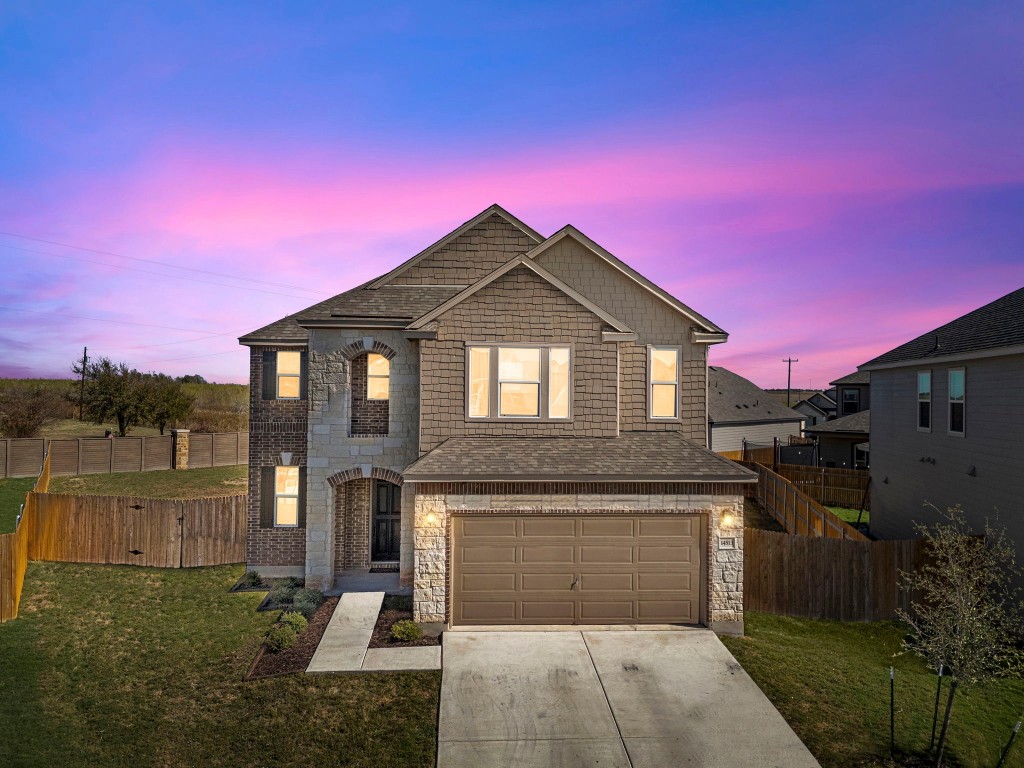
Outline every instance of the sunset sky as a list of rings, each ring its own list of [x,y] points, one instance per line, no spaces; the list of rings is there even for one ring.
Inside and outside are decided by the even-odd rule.
[[[236,337],[386,271],[495,201],[547,236],[569,222],[732,334],[711,358],[766,387],[786,386],[785,356],[795,357],[794,385],[820,387],[888,348],[1024,285],[1024,5],[1018,2],[739,3],[571,2],[484,3],[164,3],[162,12],[137,3],[14,2],[0,6],[0,376],[67,376],[82,347],[142,369],[244,383],[248,358]]]

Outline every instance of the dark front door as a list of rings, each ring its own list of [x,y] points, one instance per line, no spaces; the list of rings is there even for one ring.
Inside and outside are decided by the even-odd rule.
[[[371,559],[376,562],[387,561],[399,561],[400,555],[401,487],[386,481],[376,480],[374,486]]]

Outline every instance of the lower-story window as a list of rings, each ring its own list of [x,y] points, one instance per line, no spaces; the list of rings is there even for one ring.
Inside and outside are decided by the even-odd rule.
[[[305,528],[305,499],[306,467],[284,465],[283,466],[263,467],[261,473],[260,524],[262,528]]]

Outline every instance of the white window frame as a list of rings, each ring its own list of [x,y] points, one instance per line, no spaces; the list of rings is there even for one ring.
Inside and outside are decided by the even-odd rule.
[[[567,423],[574,420],[574,369],[575,351],[572,343],[540,343],[518,342],[511,343],[475,342],[465,344],[465,383],[464,414],[467,422],[526,422]],[[499,380],[499,361],[501,348],[540,349],[540,381],[514,380]],[[568,413],[567,417],[549,417],[550,385],[549,363],[550,349],[567,349],[569,354]],[[538,416],[500,416],[500,392],[502,383],[517,383],[538,384]],[[489,374],[487,415],[470,416],[471,381],[470,350],[476,348],[489,348]]]
[[[390,380],[391,360],[385,356],[379,353],[369,352],[366,356],[367,373],[366,380],[366,400],[376,402],[388,402],[390,399]],[[370,379],[384,379],[387,383],[387,396],[383,398],[370,397]],[[387,362],[388,369],[388,373],[384,375],[374,374],[370,374],[370,359],[374,354]]]
[[[279,465],[275,466],[274,485],[274,528],[297,528],[301,510],[299,509],[301,489],[297,485],[295,494],[283,493],[278,493],[278,471],[286,469],[295,469],[297,476],[297,482],[301,482],[301,471],[299,466]],[[294,498],[296,506],[296,522],[293,524],[284,524],[279,522],[278,509],[278,500],[284,498]]]
[[[647,350],[647,414],[649,420],[661,422],[681,421],[681,371],[683,362],[682,347],[675,345],[648,345]],[[653,377],[653,357],[655,351],[673,351],[676,355],[676,381],[655,381]],[[675,385],[674,416],[654,416],[653,411],[654,404],[653,393],[655,384],[670,385]]]
[[[964,437],[966,430],[966,391],[967,393],[966,370],[963,366],[956,368],[949,368],[947,376],[947,431],[948,435],[956,437]],[[951,383],[953,374],[958,372],[963,375],[963,399],[959,401],[952,400],[952,390]],[[963,406],[962,431],[956,431],[952,430],[952,407],[955,402],[959,403]]]
[[[301,380],[302,364],[302,352],[293,350],[279,350],[276,352],[275,365],[275,393],[276,399],[283,400],[300,400],[302,393],[302,384]],[[299,356],[299,372],[295,374],[280,372],[280,363],[282,354],[293,354]],[[285,396],[281,394],[281,380],[284,378],[292,378],[296,380],[296,388],[297,394],[294,396]]]
[[[915,384],[917,391],[917,397],[916,422],[918,431],[928,433],[932,432],[932,426],[934,422],[933,393],[932,393],[934,381],[931,369],[916,371]],[[925,403],[926,401],[929,406],[929,422],[927,427],[921,425],[920,410],[921,403]],[[927,398],[922,397],[920,382],[920,377],[926,374],[928,377],[929,385]]]

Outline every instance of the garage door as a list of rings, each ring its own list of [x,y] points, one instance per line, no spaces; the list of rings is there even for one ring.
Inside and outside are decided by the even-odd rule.
[[[703,617],[704,583],[702,566],[705,535],[704,516],[648,513],[629,515],[499,515],[495,514],[457,515],[453,517],[451,616],[453,625],[540,624],[700,623]]]

